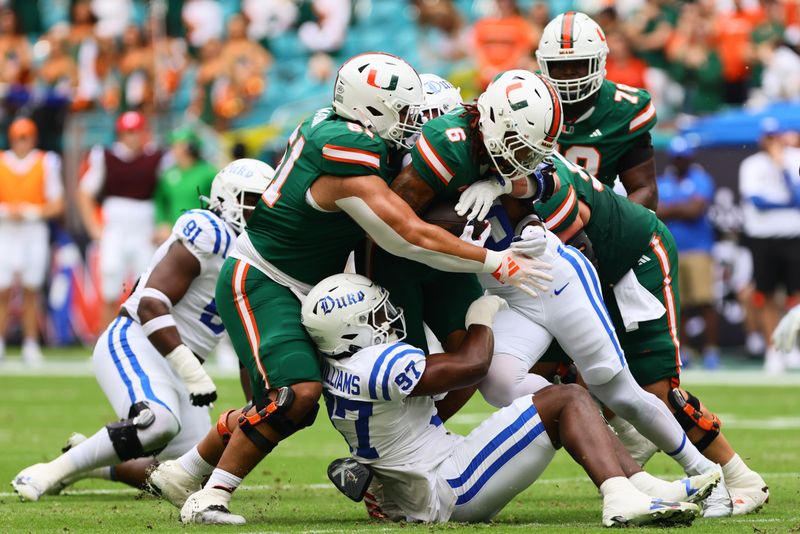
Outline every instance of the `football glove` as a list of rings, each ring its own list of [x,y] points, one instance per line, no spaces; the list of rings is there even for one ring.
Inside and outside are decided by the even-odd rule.
[[[212,380],[192,351],[186,345],[181,344],[168,354],[165,358],[172,369],[175,373],[181,379],[189,393],[191,402],[194,406],[202,406],[209,405],[215,401],[217,396],[216,388]]]
[[[468,220],[460,237],[461,240],[479,247],[483,247],[491,233],[491,224],[487,221],[482,221],[483,228],[477,236],[475,234],[478,225],[474,219]]]
[[[800,305],[793,308],[784,316],[775,329],[772,335],[772,342],[776,349],[784,353],[789,353],[797,342],[798,336],[800,333]]]
[[[465,325],[467,329],[474,324],[484,325],[491,328],[496,314],[501,310],[509,308],[507,302],[503,299],[494,295],[484,295],[472,302],[467,311],[465,318]]]
[[[511,249],[499,252],[487,251],[487,262],[498,265],[492,274],[500,283],[510,285],[519,289],[534,297],[538,296],[535,290],[545,291],[549,288],[544,282],[553,281],[553,277],[545,272],[553,267],[549,264],[539,259],[529,257]]]
[[[512,189],[512,185],[511,181],[498,177],[495,179],[487,179],[478,181],[472,184],[465,190],[461,194],[458,202],[455,206],[455,211],[459,216],[463,216],[468,213],[467,218],[483,221],[494,202],[500,195],[510,193]]]
[[[545,160],[537,165],[532,174],[531,178],[536,185],[536,191],[532,199],[533,202],[545,202],[551,198],[555,192],[556,181],[555,174],[555,167],[550,160]]]
[[[518,253],[534,258],[542,255],[546,249],[547,243],[546,231],[542,226],[536,225],[531,225],[525,227],[519,236],[514,237],[510,246],[510,249]]]

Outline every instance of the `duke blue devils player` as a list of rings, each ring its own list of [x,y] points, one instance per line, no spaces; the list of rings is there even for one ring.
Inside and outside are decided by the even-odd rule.
[[[113,466],[136,458],[155,457],[162,459],[175,458],[187,451],[210,430],[209,406],[217,397],[215,385],[201,365],[206,356],[216,345],[224,330],[216,310],[215,288],[220,269],[234,242],[274,173],[270,166],[257,160],[244,159],[234,161],[220,171],[213,180],[209,208],[186,211],[176,222],[170,237],[155,253],[148,269],[140,278],[134,291],[122,306],[118,316],[100,337],[93,352],[93,363],[98,382],[120,418],[73,447],[51,462],[36,464],[20,472],[11,484],[23,499],[36,501],[44,494],[58,491],[72,481],[90,475],[113,479]],[[146,462],[124,463],[127,481],[144,481]]]
[[[582,465],[603,496],[602,524],[608,526],[656,522],[689,523],[700,513],[696,504],[662,500],[663,496],[682,495],[681,482],[661,482],[661,499],[638,491],[629,478],[643,472],[610,433],[586,392],[575,386],[552,386],[534,396],[526,395],[496,412],[466,437],[448,432],[437,414],[434,398],[481,381],[490,365],[493,349],[492,321],[505,302],[496,296],[482,296],[469,307],[466,318],[467,334],[456,351],[425,356],[423,350],[400,341],[405,337],[403,312],[390,304],[388,292],[362,275],[340,274],[325,279],[311,290],[302,307],[302,322],[323,356],[323,389],[329,418],[348,443],[354,460],[368,465],[383,487],[379,498],[384,512],[392,519],[435,522],[477,522],[489,520],[519,493],[534,483],[562,445]]]

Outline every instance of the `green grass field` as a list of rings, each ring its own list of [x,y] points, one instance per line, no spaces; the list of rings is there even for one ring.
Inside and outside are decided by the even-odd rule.
[[[567,454],[561,450],[540,481],[516,498],[490,525],[410,525],[367,522],[363,505],[343,498],[328,482],[324,471],[330,459],[347,454],[345,444],[323,416],[313,426],[283,444],[247,479],[232,501],[232,510],[247,517],[249,523],[236,532],[426,532],[457,529],[491,529],[496,532],[531,530],[569,532],[599,532],[601,501],[596,490]],[[112,483],[85,480],[63,495],[31,503],[20,502],[7,483],[23,467],[53,458],[73,430],[91,434],[114,416],[93,377],[83,376],[60,377],[0,376],[0,479],[5,485],[0,494],[0,532],[123,532],[215,530],[228,531],[234,528],[181,526],[176,510],[169,505]],[[719,407],[725,432],[750,465],[761,472],[771,488],[771,501],[760,514],[721,520],[697,520],[692,528],[696,533],[771,533],[800,531],[800,391],[798,387],[695,386],[692,391],[710,405]],[[452,431],[469,432],[491,409],[480,400],[474,400],[448,425]],[[242,397],[235,379],[218,379],[221,397],[214,410],[215,417],[224,407],[240,405]],[[679,477],[679,468],[661,454],[647,466],[651,473]]]

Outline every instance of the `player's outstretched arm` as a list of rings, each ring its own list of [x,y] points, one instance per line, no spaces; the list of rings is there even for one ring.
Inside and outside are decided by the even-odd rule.
[[[550,276],[540,271],[551,266],[524,257],[512,251],[491,251],[466,243],[437,226],[426,223],[419,218],[410,207],[377,176],[344,177],[322,176],[312,185],[310,191],[315,203],[324,210],[344,211],[366,230],[380,247],[395,255],[408,258],[428,265],[439,270],[455,272],[490,272],[501,282],[521,286],[528,285],[545,289],[541,282],[552,280]]]
[[[465,319],[468,332],[457,351],[430,355],[426,359],[425,369],[411,396],[425,396],[436,395],[475,385],[485,378],[491,364],[494,347],[494,342],[491,327],[496,313],[507,306],[505,301],[495,296],[483,296],[471,304]]]
[[[144,331],[151,343],[165,358],[173,370],[182,380],[186,386],[193,404],[200,406],[212,403],[217,397],[215,385],[191,350],[184,344],[177,329],[175,321],[170,312],[172,306],[181,300],[201,270],[200,262],[195,255],[191,253],[181,241],[175,241],[170,246],[166,254],[155,267],[149,277],[138,306],[137,312]]]

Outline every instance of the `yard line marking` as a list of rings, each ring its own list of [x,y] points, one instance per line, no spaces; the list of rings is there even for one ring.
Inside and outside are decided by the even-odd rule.
[[[236,491],[265,491],[286,488],[304,490],[335,490],[334,486],[329,483],[313,483],[309,484],[261,484],[240,486]],[[99,495],[136,495],[143,492],[132,488],[116,488],[112,489],[67,489],[61,494],[66,496]],[[550,485],[566,483],[585,482],[590,483],[588,476],[538,479],[533,485]],[[767,479],[800,478],[800,472],[760,472],[759,474]],[[653,474],[654,476],[668,480],[678,478],[679,474]],[[0,498],[4,498],[17,496],[16,492],[0,492]]]

